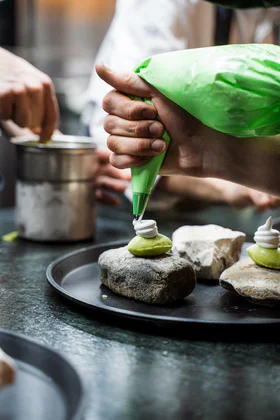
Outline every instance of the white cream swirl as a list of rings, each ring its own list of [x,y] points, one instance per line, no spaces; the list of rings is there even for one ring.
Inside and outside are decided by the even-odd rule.
[[[255,231],[254,239],[257,245],[264,248],[277,249],[279,245],[279,231],[275,229],[272,229],[273,226],[273,222],[272,217],[269,217],[264,225],[260,226],[256,232]]]
[[[133,223],[134,228],[136,233],[136,235],[149,239],[154,237],[158,234],[158,230],[156,221],[152,220],[134,220]]]

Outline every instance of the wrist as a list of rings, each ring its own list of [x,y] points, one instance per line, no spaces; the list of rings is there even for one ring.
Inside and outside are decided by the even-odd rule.
[[[234,160],[236,151],[236,139],[224,133],[216,131],[203,125],[199,134],[199,141],[203,150],[201,174],[201,177],[227,179],[231,179],[232,165],[232,161]]]
[[[216,203],[227,203],[228,201],[228,194],[229,186],[230,182],[222,179],[214,178],[211,177],[206,179],[207,183],[208,183],[207,187],[208,191],[207,194],[210,195],[209,198],[211,202]]]
[[[208,173],[210,177],[220,178],[231,182],[276,195],[280,195],[280,186],[277,175],[279,171],[280,163],[280,135],[264,137],[239,138],[219,133],[215,136],[205,140],[206,145],[205,152],[205,173]]]

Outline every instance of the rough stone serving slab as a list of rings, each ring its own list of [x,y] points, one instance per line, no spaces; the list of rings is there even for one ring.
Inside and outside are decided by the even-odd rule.
[[[261,305],[270,306],[279,304],[280,300],[280,270],[278,270],[263,268],[255,264],[250,258],[246,258],[234,264],[234,265],[223,272],[220,278],[220,285],[226,289],[233,290],[242,296],[246,297],[251,302]]]
[[[196,279],[194,271],[191,265],[185,260],[176,256],[166,255],[150,258],[142,258],[136,257],[129,253],[126,246],[111,250],[109,250],[100,255],[98,263],[101,269],[101,274],[100,278],[103,284],[116,293],[143,302],[153,304],[165,304],[184,299],[188,295],[192,292],[195,286]]]
[[[236,262],[239,258],[241,253],[241,249],[246,237],[244,233],[238,231],[234,231],[215,225],[206,225],[204,226],[182,226],[173,233],[173,254],[184,258],[192,264],[198,279],[209,280],[218,280],[222,272]]]

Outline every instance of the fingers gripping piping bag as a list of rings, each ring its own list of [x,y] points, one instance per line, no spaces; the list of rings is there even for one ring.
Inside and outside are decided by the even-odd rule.
[[[166,154],[166,150],[159,155],[153,157],[145,164],[131,169],[132,175],[133,204],[133,214],[137,220],[144,214],[146,206],[157,176],[161,166]],[[170,138],[169,134],[166,129],[163,135],[163,139],[168,146],[170,142]],[[133,100],[141,100],[150,104],[153,105],[152,101],[148,99],[143,99],[138,97],[130,96]]]
[[[280,46],[265,44],[249,44],[247,45],[231,45],[185,50],[161,54],[143,60],[134,71],[142,78],[157,89],[169,99],[194,116],[204,124],[218,131],[226,133],[236,137],[251,137],[276,135],[280,133]],[[148,198],[166,153],[154,157],[147,163],[132,170],[133,206],[133,214],[137,216],[144,213]],[[164,140],[169,143],[169,135],[165,131]],[[148,99],[141,99],[150,103]]]

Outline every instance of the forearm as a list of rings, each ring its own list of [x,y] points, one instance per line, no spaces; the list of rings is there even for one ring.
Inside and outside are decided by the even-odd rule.
[[[216,139],[212,138],[213,141],[208,141],[206,151],[210,153],[205,160],[208,170],[209,176],[227,180],[276,195],[280,196],[280,181],[279,177],[280,165],[280,135],[267,137],[244,138],[242,139],[217,133]]]
[[[180,176],[172,175],[174,176],[162,177],[158,184],[158,188],[173,195],[178,196],[181,198],[189,198],[195,200],[211,203],[220,203],[226,201],[226,197],[224,195],[224,191],[223,184],[227,182],[219,179],[205,178],[197,178],[189,176]]]

